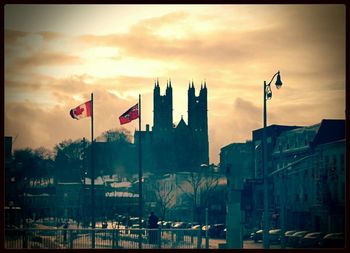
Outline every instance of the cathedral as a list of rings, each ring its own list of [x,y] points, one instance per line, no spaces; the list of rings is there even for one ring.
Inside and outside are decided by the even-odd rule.
[[[161,90],[157,79],[153,93],[153,124],[152,131],[146,124],[146,130],[141,132],[142,154],[142,166],[144,171],[156,173],[165,173],[185,171],[194,171],[198,169],[201,164],[209,164],[208,120],[207,111],[207,90],[206,83],[202,84],[200,89],[199,96],[196,96],[193,80],[189,85],[188,92],[188,121],[187,125],[182,117],[178,124],[174,126],[173,119],[173,94],[171,81],[167,81],[165,95],[161,95]],[[138,145],[139,139],[139,132],[135,131],[135,144]]]

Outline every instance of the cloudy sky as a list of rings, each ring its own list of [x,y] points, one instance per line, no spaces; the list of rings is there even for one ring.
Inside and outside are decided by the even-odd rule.
[[[220,148],[233,142],[244,142],[251,139],[252,131],[262,127],[263,81],[269,82],[273,75],[280,69],[283,86],[278,90],[273,86],[273,99],[268,102],[268,124],[305,125],[315,124],[326,118],[345,119],[345,5],[136,5],[5,5],[5,135],[17,136],[14,148],[32,147],[37,148],[42,146],[50,148],[62,140],[86,137],[90,139],[90,118],[77,121],[70,117],[69,110],[90,99],[90,94],[94,93],[95,137],[110,129],[121,128],[117,117],[138,101],[138,95],[142,94],[143,130],[147,124],[153,125],[152,113],[154,80],[158,77],[164,95],[167,79],[172,81],[174,98],[173,107],[174,124],[180,121],[182,114],[187,123],[187,96],[188,82],[194,80],[197,96],[202,82],[206,81],[208,89],[210,161],[218,163]],[[133,134],[138,125],[137,120],[123,126]]]

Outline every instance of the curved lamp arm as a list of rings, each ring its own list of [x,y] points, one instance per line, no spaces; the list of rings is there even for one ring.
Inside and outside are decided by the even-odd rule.
[[[276,75],[280,74],[280,71],[278,71],[278,72],[274,74],[271,80],[268,84],[269,86],[273,80],[274,79]]]
[[[272,78],[268,84],[267,85],[265,81],[265,90],[266,98],[264,98],[270,100],[272,97],[271,83],[276,76],[277,76],[276,84],[276,88],[278,89],[282,86],[282,82],[280,78],[280,71],[278,71],[278,72],[274,74]]]

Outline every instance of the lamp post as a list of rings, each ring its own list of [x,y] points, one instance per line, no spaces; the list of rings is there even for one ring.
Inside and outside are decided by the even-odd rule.
[[[267,122],[267,118],[266,101],[271,99],[272,97],[271,83],[277,75],[276,83],[275,83],[277,90],[282,86],[282,82],[280,78],[280,71],[274,74],[271,80],[267,85],[265,80],[264,82],[263,113],[263,143],[262,141],[263,147],[263,179],[264,201],[263,224],[263,247],[268,250],[269,246],[269,220],[268,197],[268,174],[267,153],[266,128]]]
[[[208,200],[209,200],[207,195],[205,201],[206,206],[205,209],[205,228],[206,226],[205,235],[205,248],[208,249],[209,249],[209,245],[208,224],[209,219],[208,214],[209,207]],[[213,171],[216,171],[217,166],[216,166],[213,164],[201,164],[200,166],[203,172],[203,169],[205,174],[204,180],[208,180],[207,175],[208,177],[208,172],[211,173],[213,173]],[[207,191],[209,190],[207,189],[206,189]]]

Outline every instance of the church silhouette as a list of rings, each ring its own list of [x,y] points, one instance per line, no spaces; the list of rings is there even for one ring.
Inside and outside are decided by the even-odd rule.
[[[189,83],[188,94],[188,125],[181,116],[179,123],[175,126],[173,122],[173,93],[171,80],[167,81],[165,95],[160,94],[159,80],[156,80],[153,94],[153,126],[151,132],[148,125],[146,125],[146,131],[141,131],[142,145],[142,166],[145,171],[156,173],[165,173],[185,171],[194,171],[198,170],[201,164],[209,164],[208,120],[207,112],[208,110],[206,81],[201,86],[199,96],[195,96],[195,90],[194,83]],[[139,139],[139,132],[135,130],[135,144],[138,145]]]

